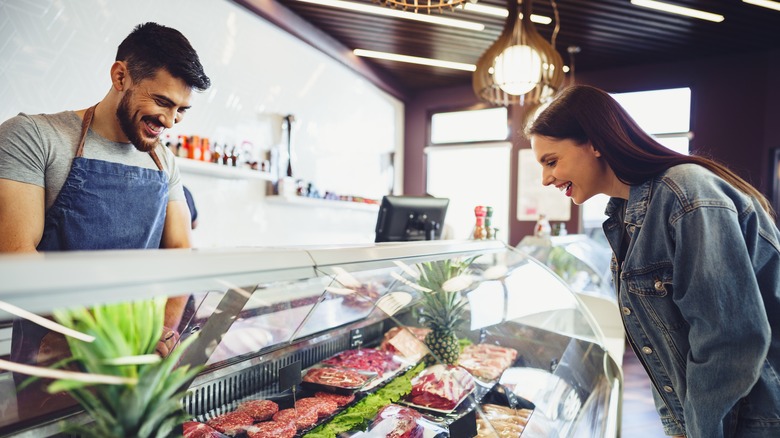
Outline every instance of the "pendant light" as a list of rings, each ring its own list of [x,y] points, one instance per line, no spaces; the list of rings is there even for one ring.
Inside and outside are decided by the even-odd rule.
[[[562,85],[564,77],[562,58],[550,43],[545,40],[536,30],[531,20],[532,0],[508,0],[508,8],[509,12],[503,32],[479,59],[473,77],[473,88],[479,98],[494,104],[507,106],[513,104],[527,106],[536,105],[545,101],[552,97]],[[522,19],[518,19],[518,1],[522,1]]]
[[[478,0],[394,0],[374,0],[385,6],[402,9],[404,11],[410,9],[416,14],[420,8],[428,13],[432,10],[438,10],[438,12],[442,12],[444,10],[454,10],[456,6],[460,6],[469,3],[476,3]]]

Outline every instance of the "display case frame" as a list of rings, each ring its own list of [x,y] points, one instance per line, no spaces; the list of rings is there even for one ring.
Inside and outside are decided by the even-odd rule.
[[[114,251],[1,257],[0,273],[10,280],[0,286],[0,300],[43,314],[60,307],[85,306],[165,295],[174,296],[201,291],[216,291],[219,295],[215,308],[222,306],[224,318],[217,324],[215,313],[205,319],[194,354],[183,356],[182,363],[197,365],[205,363],[213,352],[205,348],[226,335],[237,320],[246,316],[247,303],[255,296],[273,297],[284,303],[284,294],[258,285],[281,283],[297,284],[314,279],[310,295],[314,298],[323,285],[344,286],[338,276],[344,272],[379,280],[387,279],[387,270],[401,263],[410,266],[420,263],[476,256],[486,258],[477,275],[486,280],[488,268],[510,266],[510,274],[488,280],[503,284],[505,300],[522,292],[524,301],[514,300],[514,307],[546,309],[536,301],[545,301],[537,289],[548,287],[561,291],[569,309],[562,313],[551,303],[546,311],[510,318],[523,323],[505,321],[479,328],[463,328],[459,334],[475,343],[484,341],[514,343],[525,352],[524,363],[534,368],[543,367],[572,381],[570,391],[580,391],[589,406],[576,411],[590,420],[560,422],[558,432],[567,437],[579,427],[594,427],[593,436],[614,436],[619,428],[618,412],[623,383],[619,368],[606,352],[591,316],[574,295],[542,266],[500,242],[439,241],[392,244],[356,245],[339,247],[213,250]],[[209,365],[192,383],[183,404],[194,418],[204,419],[230,410],[242,399],[280,392],[274,385],[281,367],[297,360],[304,369],[337,352],[356,347],[376,345],[389,327],[419,323],[412,307],[392,316],[383,312],[375,304],[363,316],[331,320],[323,330],[317,329],[253,351],[247,351]],[[12,436],[50,436],[57,434],[57,422],[65,418],[74,421],[88,421],[82,413],[70,413],[46,418],[25,427],[5,426],[4,432]],[[323,299],[324,294],[315,300],[285,307],[319,321],[318,310],[335,302],[336,298]],[[512,266],[522,266],[528,269],[512,277]],[[504,318],[511,304],[505,301]],[[530,271],[541,277],[533,281]],[[296,323],[304,327],[305,319]],[[49,275],[38,275],[44,269]]]

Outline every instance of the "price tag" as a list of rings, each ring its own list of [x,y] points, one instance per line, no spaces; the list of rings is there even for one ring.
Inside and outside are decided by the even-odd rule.
[[[284,391],[289,388],[293,387],[297,385],[302,381],[301,371],[301,363],[299,360],[284,367],[279,370],[279,387],[280,391]]]
[[[477,436],[476,414],[476,410],[472,409],[471,411],[451,423],[449,427],[449,434],[451,438],[471,438]]]

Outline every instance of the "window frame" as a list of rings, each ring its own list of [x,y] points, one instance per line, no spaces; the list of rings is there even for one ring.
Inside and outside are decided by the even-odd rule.
[[[510,141],[511,137],[511,132],[510,128],[511,116],[509,108],[506,108],[506,137],[502,139],[481,139],[466,141],[435,143],[433,141],[433,116],[437,114],[446,113],[477,111],[491,109],[502,108],[499,106],[492,105],[482,102],[476,104],[465,106],[451,106],[432,109],[427,112],[426,135],[426,143],[425,147],[442,147],[477,144],[492,142],[499,142]]]

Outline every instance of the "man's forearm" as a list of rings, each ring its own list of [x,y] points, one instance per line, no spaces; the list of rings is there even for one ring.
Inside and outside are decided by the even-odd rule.
[[[169,297],[166,304],[165,311],[164,326],[177,331],[183,315],[184,309],[188,299],[188,295],[181,295],[183,296]]]

